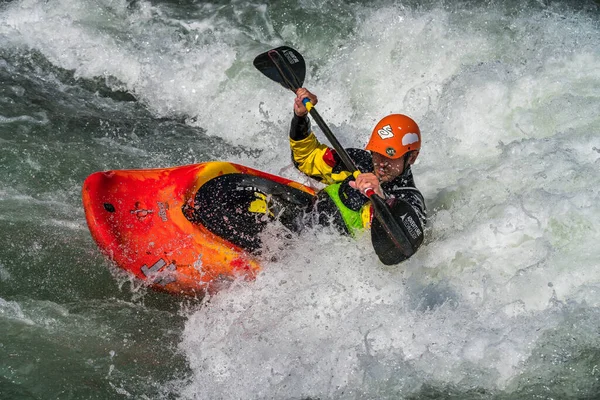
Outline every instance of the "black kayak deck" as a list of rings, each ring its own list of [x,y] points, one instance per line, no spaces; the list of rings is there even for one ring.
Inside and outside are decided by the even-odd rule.
[[[263,177],[239,173],[232,173],[216,177],[208,181],[201,186],[195,195],[193,207],[184,206],[184,213],[190,221],[204,225],[209,231],[238,246],[251,252],[256,252],[261,246],[260,234],[269,223],[276,220],[292,231],[297,232],[301,230],[303,225],[302,221],[306,213],[310,211],[315,200],[315,196],[299,189]]]

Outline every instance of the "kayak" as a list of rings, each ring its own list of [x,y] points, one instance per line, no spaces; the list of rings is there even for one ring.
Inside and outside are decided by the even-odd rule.
[[[91,235],[101,251],[119,267],[156,289],[173,293],[191,295],[202,295],[207,292],[215,292],[225,284],[237,278],[253,279],[259,271],[260,233],[266,224],[276,219],[285,224],[294,224],[294,216],[312,205],[315,194],[313,189],[291,180],[233,163],[213,161],[204,163],[160,169],[118,170],[96,172],[87,177],[82,187],[82,198],[86,219]]]

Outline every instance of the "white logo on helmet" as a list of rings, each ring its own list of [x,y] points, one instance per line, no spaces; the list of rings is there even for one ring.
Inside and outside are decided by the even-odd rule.
[[[391,125],[387,124],[389,125],[384,126],[380,129],[377,132],[381,139],[388,139],[394,137],[394,136]]]
[[[415,133],[407,133],[409,134],[405,134],[402,139],[402,145],[405,146],[415,143],[419,141],[419,138],[417,134]]]

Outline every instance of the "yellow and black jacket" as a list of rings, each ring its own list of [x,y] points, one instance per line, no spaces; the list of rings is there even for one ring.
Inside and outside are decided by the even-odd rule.
[[[371,204],[366,196],[349,186],[349,181],[354,179],[351,172],[346,169],[340,158],[334,150],[319,142],[315,135],[310,129],[310,121],[308,117],[299,117],[294,115],[291,123],[290,136],[290,143],[294,165],[302,172],[328,186],[319,193],[314,209],[318,216],[318,223],[322,225],[333,225],[343,232],[352,234],[358,230],[370,227],[372,218]],[[391,181],[381,185],[386,198],[404,200],[414,209],[423,227],[426,222],[426,215],[425,204],[422,194],[416,189],[410,166],[402,175]],[[345,150],[361,172],[374,172],[371,152],[360,149],[350,148]]]

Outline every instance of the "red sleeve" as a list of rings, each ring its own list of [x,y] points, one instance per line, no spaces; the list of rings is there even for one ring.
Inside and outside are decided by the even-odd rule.
[[[329,166],[333,168],[336,164],[335,155],[335,150],[328,149],[323,155],[323,161]]]

